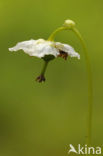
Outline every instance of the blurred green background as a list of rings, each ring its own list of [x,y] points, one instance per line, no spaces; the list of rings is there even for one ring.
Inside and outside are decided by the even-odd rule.
[[[37,58],[28,56],[21,51],[16,53],[10,53],[7,48],[14,46],[17,42],[31,39],[31,38],[35,39],[42,38],[47,39],[50,34],[58,27],[62,25],[65,19],[69,18],[76,21],[78,28],[84,37],[87,46],[92,67],[94,92],[93,118],[92,141],[93,145],[97,146],[101,146],[103,142],[103,81],[103,7],[103,0],[54,0],[50,1],[44,0],[0,0],[0,156],[49,156],[67,156],[68,149],[70,143],[76,146],[79,144],[85,144],[86,132],[87,99],[87,82],[85,65],[85,61],[82,48],[76,36],[72,32],[66,31],[59,33],[56,37],[56,41],[67,43],[73,46],[81,55],[81,61],[74,58],[65,61],[60,58],[54,60],[49,64],[46,76],[47,82],[40,84],[34,81],[39,74],[42,67],[43,61]]]

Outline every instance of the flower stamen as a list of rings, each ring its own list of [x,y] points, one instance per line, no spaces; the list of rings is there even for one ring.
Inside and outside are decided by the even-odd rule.
[[[60,50],[59,52],[60,54],[59,53],[58,57],[62,57],[63,59],[67,60],[68,54],[65,52]]]

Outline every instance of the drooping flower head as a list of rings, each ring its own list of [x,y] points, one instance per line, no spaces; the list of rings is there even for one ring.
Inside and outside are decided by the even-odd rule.
[[[51,39],[47,40],[41,39],[35,40],[31,39],[31,40],[20,42],[16,44],[17,45],[11,48],[9,48],[9,51],[15,51],[22,50],[27,54],[31,56],[33,56],[44,59],[45,63],[44,67],[40,75],[36,80],[39,82],[45,81],[44,73],[45,73],[47,65],[49,61],[55,58],[60,57],[64,58],[66,61],[68,56],[71,57],[75,57],[79,59],[80,59],[80,56],[70,45],[58,42],[55,42]],[[64,25],[64,29],[66,26],[67,25]],[[72,23],[73,24],[70,20],[69,23]],[[68,20],[67,23],[68,25]]]
[[[49,61],[57,57],[61,57],[65,59],[66,60],[68,56],[72,57],[76,57],[79,59],[80,59],[80,55],[76,52],[75,51],[71,46],[67,44],[63,44],[59,42],[54,42],[54,38],[57,33],[63,30],[71,30],[74,32],[81,42],[82,46],[83,46],[85,58],[88,78],[88,113],[88,121],[87,138],[87,145],[90,146],[91,144],[91,122],[92,112],[93,94],[92,77],[91,68],[89,59],[87,51],[85,45],[85,43],[80,33],[76,27],[75,26],[75,22],[69,19],[67,21],[66,19],[62,27],[57,28],[49,37],[48,40],[41,39],[35,40],[31,40],[18,43],[17,45],[12,48],[9,48],[10,51],[14,51],[23,50],[23,51],[31,56],[35,56],[39,58],[42,58],[45,62],[43,69],[40,75],[41,76],[38,76],[36,80],[39,82],[45,81],[45,79],[44,75]]]

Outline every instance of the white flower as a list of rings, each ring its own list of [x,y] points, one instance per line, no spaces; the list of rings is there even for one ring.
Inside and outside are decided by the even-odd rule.
[[[11,48],[9,48],[9,51],[15,51],[22,50],[26,53],[31,56],[35,56],[39,58],[42,58],[46,56],[47,55],[54,55],[52,56],[57,57],[59,56],[64,58],[65,59],[68,57],[66,56],[74,57],[78,57],[76,58],[80,59],[80,55],[76,52],[75,51],[70,45],[60,43],[60,42],[47,41],[43,39],[33,40],[32,38],[31,40],[17,43],[16,46],[15,46]]]

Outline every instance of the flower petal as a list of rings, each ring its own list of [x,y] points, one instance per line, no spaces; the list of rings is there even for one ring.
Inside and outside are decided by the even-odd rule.
[[[41,58],[45,56],[46,55],[54,55],[56,58],[59,53],[58,49],[57,49],[53,46],[51,45],[54,43],[47,41],[46,41],[43,39],[39,39],[37,40],[31,40],[17,43],[17,45],[11,48],[9,48],[10,51],[14,51],[23,50],[23,51],[31,56],[35,56]]]
[[[36,56],[36,53],[39,58],[40,56],[40,58],[45,56],[46,55],[52,55],[56,57],[57,57],[57,56],[59,53],[58,49],[57,49],[51,45],[54,43],[48,41],[42,42],[41,42],[37,44],[36,43],[34,56]]]
[[[71,57],[78,57],[76,58],[80,59],[80,55],[76,52],[75,53],[74,47],[73,49],[70,45],[66,44],[63,44],[59,42],[54,43],[56,44],[57,49],[58,49],[65,52]]]
[[[33,50],[35,46],[35,42],[37,41],[30,39],[32,40],[20,42],[16,44],[17,45],[11,48],[9,48],[10,51],[14,51],[23,50],[23,51],[31,56],[32,56]]]

